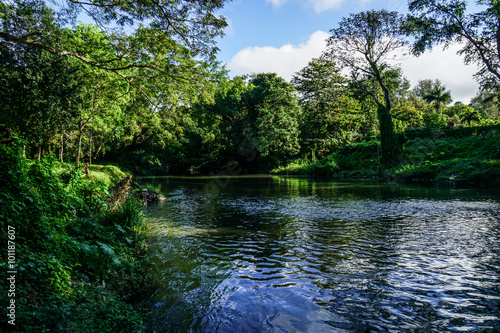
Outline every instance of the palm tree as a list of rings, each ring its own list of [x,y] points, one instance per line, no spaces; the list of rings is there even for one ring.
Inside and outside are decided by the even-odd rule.
[[[428,94],[423,97],[425,101],[435,104],[437,111],[440,115],[442,106],[445,105],[449,104],[452,100],[450,91],[445,91],[446,89],[445,87],[440,85],[436,85]]]
[[[460,114],[460,116],[462,123],[467,122],[470,129],[471,126],[471,122],[474,121],[480,121],[480,116],[479,112],[475,110],[471,110],[471,111],[464,112]]]

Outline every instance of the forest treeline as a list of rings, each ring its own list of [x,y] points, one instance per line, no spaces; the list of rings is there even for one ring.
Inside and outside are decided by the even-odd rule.
[[[223,34],[226,19],[215,14],[225,1],[174,1],[168,4],[152,2],[142,5],[118,1],[106,7],[96,2],[71,1],[59,8],[49,7],[43,0],[1,2],[0,59],[0,123],[5,141],[14,134],[25,140],[24,155],[33,159],[51,153],[62,161],[80,164],[102,159],[118,161],[134,172],[206,174],[220,170],[232,163],[239,163],[234,169],[243,172],[266,172],[298,159],[321,159],[347,145],[363,141],[380,140],[380,162],[387,166],[403,158],[404,153],[397,133],[418,128],[470,127],[499,124],[498,89],[500,83],[497,33],[499,17],[496,2],[483,2],[476,13],[465,14],[466,3],[457,1],[415,0],[409,3],[410,14],[406,16],[386,10],[361,12],[345,18],[332,29],[327,47],[321,57],[313,59],[288,82],[274,73],[257,73],[231,78],[225,68],[215,60],[215,36]],[[453,101],[451,92],[438,80],[421,80],[413,88],[394,60],[400,55],[417,54],[437,44],[462,41],[464,61],[478,64],[480,69],[476,77],[482,88],[468,105]],[[75,23],[82,11],[90,16],[95,24]]]

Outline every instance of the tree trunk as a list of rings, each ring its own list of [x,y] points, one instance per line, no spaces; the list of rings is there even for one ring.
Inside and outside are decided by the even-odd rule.
[[[22,149],[22,154],[23,158],[26,158],[26,146],[24,143]]]
[[[394,130],[394,126],[390,112],[386,107],[379,105],[377,114],[378,114],[380,129],[381,148],[382,152],[382,162],[385,164],[389,164],[397,161],[399,154],[399,146],[396,134]]]
[[[38,159],[40,162],[41,159],[42,149],[40,145],[38,148]]]
[[[377,114],[379,119],[382,155],[382,160],[384,164],[390,164],[396,162],[400,154],[399,144],[397,139],[391,114],[391,107],[392,109],[389,90],[384,83],[379,69],[378,68],[375,63],[369,62],[374,72],[376,78],[383,92],[385,105],[383,105],[379,102],[377,102],[378,107],[377,110]]]
[[[102,148],[102,146],[99,146],[96,152],[95,151],[94,159],[97,159],[97,157],[99,153]]]
[[[93,165],[92,164],[92,133],[89,137],[89,166]]]
[[[65,132],[61,131],[61,142],[59,154],[59,159],[61,163],[65,162],[63,161],[64,145],[64,133]]]
[[[82,130],[79,131],[78,142],[77,152],[76,161],[76,167],[78,170],[80,161],[81,153],[81,147],[83,132]]]

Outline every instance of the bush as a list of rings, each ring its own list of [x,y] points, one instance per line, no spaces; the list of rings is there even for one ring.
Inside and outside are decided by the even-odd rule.
[[[60,163],[50,157],[37,161],[30,161],[22,157],[19,142],[12,145],[0,145],[0,227],[6,231],[8,226],[15,228],[17,281],[22,281],[16,291],[16,330],[28,332],[138,332],[142,326],[141,315],[128,303],[139,299],[139,295],[144,289],[148,278],[146,262],[140,257],[144,253],[145,239],[141,232],[143,224],[142,204],[129,200],[116,210],[109,211],[105,202],[108,186],[102,181],[82,177],[80,170],[59,172],[65,177],[56,177],[52,170],[60,168]],[[0,278],[5,281],[8,268],[6,262],[1,262]],[[0,298],[5,307],[8,301],[6,293],[2,293]],[[108,169],[118,175],[120,171],[113,167]]]

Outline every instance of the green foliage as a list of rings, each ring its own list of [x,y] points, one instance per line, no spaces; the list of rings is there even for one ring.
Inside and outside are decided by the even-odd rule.
[[[465,185],[494,185],[500,182],[500,142],[497,135],[488,135],[484,137],[471,136],[462,138],[419,138],[408,141],[405,145],[405,161],[394,171],[397,175],[406,179],[436,181],[441,183]]]
[[[120,179],[125,177],[126,173],[119,168],[119,167],[115,165],[108,164],[106,165],[93,165],[89,167],[90,174],[93,179],[98,179],[108,185],[115,183]]]
[[[464,110],[463,112],[459,114],[460,120],[461,118],[462,123],[467,123],[470,128],[473,121],[474,122],[478,122],[481,120],[481,116],[479,112],[471,108]]]
[[[359,176],[363,174],[366,176],[378,175],[381,164],[381,150],[380,143],[374,141],[370,142],[363,142],[344,147],[338,154],[338,166],[345,175],[354,175]]]
[[[426,101],[434,105],[435,105],[437,111],[440,115],[442,109],[443,104],[445,106],[451,102],[452,100],[450,91],[446,91],[446,88],[439,83],[439,81],[437,81],[433,88],[426,94],[423,97]]]
[[[141,292],[145,288],[147,279],[145,264],[141,258],[144,248],[142,203],[129,200],[116,210],[108,211],[105,199],[108,185],[99,181],[94,181],[82,176],[80,171],[62,173],[58,178],[52,172],[53,167],[59,163],[48,156],[38,161],[31,161],[22,157],[22,140],[13,143],[0,145],[0,204],[2,208],[0,215],[0,228],[7,231],[7,225],[15,228],[17,280],[21,281],[16,290],[16,330],[30,332],[104,332],[125,331],[136,332],[141,330],[142,320],[138,311],[131,306],[130,302],[138,300]],[[0,277],[6,280],[7,262],[2,262]],[[8,301],[5,292],[1,297],[2,304]]]
[[[0,33],[0,38],[17,45],[26,45],[58,55],[70,56],[85,64],[119,74],[123,78],[131,76],[135,77],[150,77],[160,75],[171,78],[176,76],[183,66],[190,67],[191,56],[210,58],[215,54],[214,37],[222,35],[226,22],[225,18],[214,14],[224,6],[225,0],[196,0],[190,1],[174,0],[166,2],[133,2],[121,0],[106,4],[81,1],[70,1],[54,2],[50,8],[42,0],[22,0],[13,2],[2,2],[1,7],[0,23],[3,27]],[[94,23],[102,29],[103,34],[101,38],[78,39],[78,32],[71,29],[63,30],[67,38],[60,43],[56,43],[48,37],[62,34],[62,26],[74,24],[82,13],[87,14]],[[113,44],[112,53],[95,54],[94,47],[98,44]],[[119,29],[126,25],[130,29]]]
[[[378,175],[380,170],[380,144],[374,141],[372,142],[364,142],[347,145],[333,153],[329,154],[318,160],[311,161],[306,159],[298,159],[288,163],[286,166],[276,168],[271,172],[276,174],[307,175],[315,176],[322,175],[327,176],[340,175],[344,176],[369,177]]]
[[[299,134],[298,123],[298,119],[301,114],[301,110],[294,95],[295,89],[292,85],[286,82],[275,74],[254,74],[249,83],[255,87],[244,97],[245,108],[250,122],[246,134],[249,139],[251,137],[252,147],[256,149],[262,157],[273,156],[289,156],[298,153],[299,149],[298,134]]]
[[[405,26],[408,33],[415,37],[414,52],[420,54],[434,45],[444,43],[448,45],[456,41],[461,42],[463,47],[459,54],[463,55],[466,64],[474,63],[478,65],[479,71],[475,74],[482,87],[498,89],[500,82],[499,61],[497,45],[498,29],[498,19],[500,15],[500,9],[497,1],[479,1],[479,6],[465,1],[457,0],[440,1],[432,0],[413,0],[408,3],[411,14],[407,17]]]
[[[400,104],[392,109],[392,113],[394,117],[394,121],[398,132],[401,132],[405,130],[409,127],[412,128],[416,128],[421,127],[424,123],[424,116],[422,112],[418,110],[412,102],[405,102]]]
[[[353,98],[346,84],[346,78],[340,75],[340,70],[335,63],[326,59],[313,59],[306,67],[296,74],[292,80],[299,94],[299,103],[303,109],[303,113],[300,123],[300,135],[302,151],[308,152],[312,150],[315,154],[318,152],[323,154],[348,142],[351,137],[350,134],[358,132],[366,121],[361,111],[361,103]]]
[[[334,154],[330,154],[318,160],[311,161],[306,159],[298,159],[293,161],[289,163],[285,166],[276,168],[270,171],[274,174],[299,175],[320,176],[332,176],[338,173],[339,169],[336,159],[337,156]]]
[[[481,89],[473,99],[472,97],[470,106],[476,110],[481,113],[482,117],[489,118],[497,120],[500,119],[499,102],[498,95],[493,91],[485,89]]]
[[[396,164],[389,168],[380,165],[380,147],[378,141],[362,142],[348,145],[325,157],[318,161],[310,161],[306,159],[294,160],[284,167],[274,169],[272,173],[306,175],[336,175],[346,177],[381,177],[395,178],[399,180],[436,182],[440,184],[457,185],[496,186],[500,185],[500,127],[496,125],[482,128],[474,126],[475,132],[465,128],[459,129],[449,128],[439,131],[431,128],[415,129],[402,134],[400,139],[404,144],[403,158]],[[327,172],[322,172],[318,166],[319,163],[330,168]]]
[[[440,129],[438,128],[443,128],[447,126],[447,120],[443,114],[433,113],[427,113],[423,115],[423,123],[424,127],[433,128]]]

